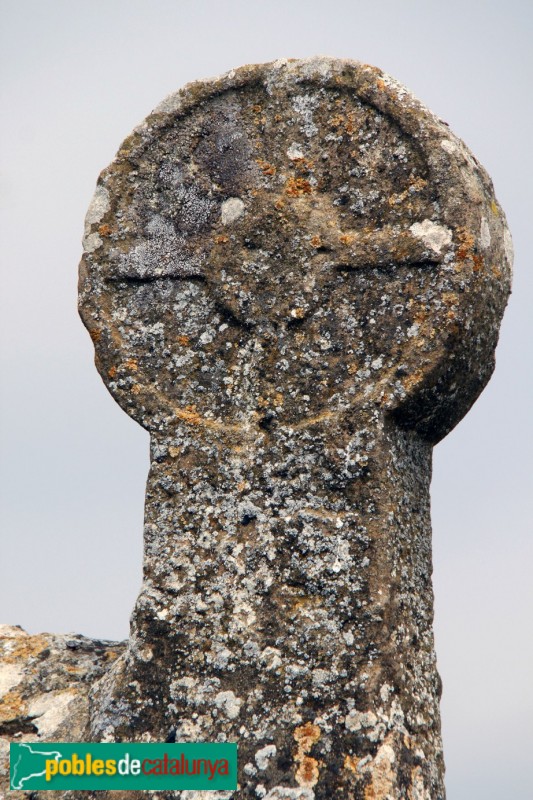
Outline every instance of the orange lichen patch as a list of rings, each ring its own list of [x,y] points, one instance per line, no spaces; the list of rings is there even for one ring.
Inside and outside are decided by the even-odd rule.
[[[460,228],[458,231],[458,245],[456,253],[457,259],[460,261],[464,261],[472,254],[475,243],[475,239],[471,232],[464,228]]]
[[[272,396],[267,398],[260,396],[257,399],[257,407],[262,409],[267,408],[270,406],[279,406],[283,404],[284,400],[284,396],[279,391]]]
[[[77,675],[78,674],[83,674],[85,671],[84,667],[81,667],[73,665],[67,665],[69,664],[65,665],[65,671],[71,674]]]
[[[459,335],[461,331],[461,328],[457,321],[453,320],[455,319],[450,319],[448,323],[447,324],[447,331],[455,335]]]
[[[388,199],[387,202],[390,207],[403,202],[407,198],[413,194],[420,192],[427,186],[427,181],[421,178],[416,178],[406,189],[400,193],[391,195]]]
[[[355,128],[355,123],[354,114],[353,112],[349,112],[347,116],[345,127],[348,134],[352,134],[354,132]]]
[[[457,304],[458,299],[456,294],[452,292],[446,292],[442,294],[442,300],[446,306],[452,306]]]
[[[108,369],[108,373],[107,373],[110,378],[113,379],[115,378],[117,374],[117,370],[116,366],[113,366]]]
[[[283,117],[279,114],[275,114],[274,117],[274,121],[278,123],[282,121]]]
[[[386,90],[386,85],[383,80],[379,79],[376,83],[377,87],[380,91],[385,92]]]
[[[347,755],[346,754],[344,762],[344,768],[354,773],[358,772],[357,771],[357,767],[361,759],[355,756]]]
[[[473,254],[473,270],[474,272],[478,272],[482,270],[484,265],[484,260],[481,254]]]
[[[499,216],[499,212],[498,207],[494,199],[491,202],[491,209],[492,213],[496,216]]]
[[[101,236],[105,237],[110,236],[112,232],[112,228],[106,223],[103,224],[98,227],[98,232]]]
[[[131,392],[136,395],[140,394],[140,393],[142,390],[141,386],[138,384],[133,384],[131,388]]]
[[[301,177],[291,177],[287,181],[285,187],[285,193],[292,197],[296,197],[311,194],[313,190],[309,181]]]
[[[283,210],[285,206],[285,201],[282,199],[284,198],[280,198],[274,203],[274,207],[279,211]]]
[[[290,430],[298,430],[317,425],[319,425],[324,422],[329,421],[336,416],[335,412],[329,411],[325,411],[312,417],[308,417],[300,420],[287,426]]]
[[[104,657],[106,661],[114,661],[119,655],[116,651],[110,650],[105,653]]]
[[[215,238],[215,243],[218,244],[224,244],[228,242],[229,241],[229,237],[225,235],[217,235]]]
[[[338,114],[333,117],[332,117],[328,120],[328,124],[332,127],[338,128],[339,127],[343,126],[345,122],[345,118],[340,114]]]
[[[276,174],[276,167],[268,162],[262,159],[256,159],[256,162],[262,170],[263,174],[268,176],[272,176]]]
[[[204,423],[206,421],[196,410],[195,406],[188,406],[183,409],[176,409],[175,412],[178,417],[186,422],[190,424],[196,425]]]
[[[305,596],[301,597],[296,597],[292,602],[290,609],[290,613],[291,619],[300,618],[305,614],[309,615],[319,604],[316,598],[312,596]],[[308,510],[306,510],[306,515],[314,517],[315,515],[317,519],[324,519],[328,522],[332,521],[330,516],[324,513],[321,515],[315,514]],[[299,753],[303,755],[307,751],[303,750]],[[311,745],[307,748],[310,749]]]
[[[6,663],[22,662],[40,654],[41,652],[49,647],[49,642],[44,636],[38,635],[29,635],[27,636],[18,638],[14,640],[15,644],[10,651],[2,655],[2,661]]]
[[[176,340],[178,344],[182,346],[186,346],[190,344],[190,338],[186,335],[179,335]]]
[[[355,236],[350,234],[342,234],[339,238],[340,242],[344,245],[348,246],[352,245],[355,240]]]
[[[353,111],[350,111],[344,114],[339,113],[330,118],[328,121],[329,126],[338,129],[343,127],[350,136],[354,132],[356,125],[355,115]],[[338,106],[344,106],[344,103],[340,98],[334,103]]]
[[[293,165],[300,174],[309,173],[314,169],[315,163],[314,161],[306,159],[303,157],[299,157],[292,160]]]
[[[0,723],[4,723],[25,716],[27,713],[27,707],[19,692],[13,690],[5,694],[0,701]]]
[[[102,333],[101,330],[97,329],[89,329],[89,334],[94,344],[95,343],[100,339]]]
[[[371,783],[365,787],[364,796],[364,800],[388,800],[386,799],[393,796],[396,782],[391,760],[379,757],[379,750],[378,754],[371,768]]]
[[[493,275],[498,279],[502,277],[502,271],[497,266],[493,266],[491,272],[492,270]]]
[[[255,113],[260,113],[262,112],[262,108],[259,104],[252,106],[252,111]]]
[[[308,756],[304,756],[301,761],[299,766],[295,774],[296,781],[301,786],[310,788],[316,785],[319,777],[319,766],[317,760]]]
[[[317,760],[307,755],[314,744],[320,739],[321,733],[320,728],[316,725],[308,722],[294,730],[294,737],[298,746],[295,756],[295,760],[298,764],[295,776],[297,781],[300,786],[311,787],[317,783],[319,775],[319,764]]]
[[[372,761],[364,763],[358,771],[361,777],[366,783],[363,792],[363,800],[387,800],[392,797],[396,797],[397,782],[396,767],[396,754],[394,744],[398,739],[390,733],[384,740]],[[357,770],[359,759],[354,759],[349,763],[347,755],[344,766],[349,769]]]
[[[180,447],[170,446],[168,449],[169,454],[171,458],[176,458],[180,455],[181,451]]]
[[[408,391],[418,385],[422,381],[424,377],[424,373],[418,370],[414,372],[410,375],[405,378],[402,383],[407,392]]]
[[[303,319],[305,315],[305,309],[300,307],[298,307],[291,310],[291,317],[295,318],[296,319]]]
[[[320,728],[316,725],[308,722],[294,730],[294,737],[298,745],[298,751],[303,755],[307,754],[314,744],[319,741],[321,734]]]
[[[131,371],[138,371],[138,363],[136,359],[134,359],[130,358],[125,361],[123,365],[125,368]]]
[[[316,235],[311,238],[311,244],[314,248],[318,248],[322,247],[322,240],[320,236],[321,235]]]

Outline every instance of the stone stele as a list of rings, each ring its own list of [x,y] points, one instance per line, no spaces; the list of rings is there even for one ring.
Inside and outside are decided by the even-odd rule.
[[[118,404],[151,433],[151,454],[144,533],[144,581],[133,613],[130,640],[92,687],[84,734],[97,741],[238,741],[239,790],[217,796],[265,800],[388,799],[439,800],[445,796],[439,713],[440,680],[436,668],[432,626],[433,608],[429,490],[432,448],[467,412],[491,376],[499,326],[509,292],[513,245],[489,177],[462,142],[402,86],[378,69],[354,61],[318,58],[241,67],[217,79],[193,83],[166,100],[125,140],[112,164],[101,174],[87,217],[80,277],[80,313],[95,345],[97,369]]]

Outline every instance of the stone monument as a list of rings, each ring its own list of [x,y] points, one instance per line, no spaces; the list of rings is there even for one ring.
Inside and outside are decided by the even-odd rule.
[[[80,277],[80,312],[94,342],[98,370],[117,403],[151,433],[151,462],[146,499],[143,585],[133,613],[130,641],[93,688],[86,735],[97,741],[238,741],[239,798],[305,800],[337,798],[439,800],[444,797],[439,711],[440,686],[433,644],[429,490],[432,448],[467,412],[492,374],[499,325],[509,292],[512,244],[488,175],[458,138],[399,84],[378,69],[352,61],[318,58],[242,67],[212,81],[194,83],[164,101],[122,145],[113,163],[101,174],[87,217]]]

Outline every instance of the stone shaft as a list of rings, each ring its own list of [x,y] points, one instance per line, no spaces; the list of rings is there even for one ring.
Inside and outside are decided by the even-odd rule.
[[[369,457],[350,466],[358,481],[344,479],[329,465],[330,480],[324,482],[327,458],[323,449],[332,432],[317,425],[296,436],[291,429],[250,440],[247,457],[241,456],[242,442],[224,448],[203,438],[201,447],[185,426],[175,432],[172,446],[155,444],[147,491],[144,585],[135,608],[129,654],[105,680],[93,700],[92,736],[98,739],[149,735],[157,740],[238,740],[243,796],[254,796],[257,785],[314,788],[324,797],[374,784],[368,764],[377,758],[389,791],[397,784],[430,786],[433,798],[442,796],[438,700],[440,689],[433,649],[429,501],[430,447],[417,437],[362,413],[367,425],[352,431]],[[313,741],[308,750],[299,749],[299,738],[308,727]],[[195,470],[179,466],[185,450],[194,455]]]

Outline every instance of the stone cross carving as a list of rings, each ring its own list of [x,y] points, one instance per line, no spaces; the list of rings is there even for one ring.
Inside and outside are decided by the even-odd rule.
[[[508,295],[512,252],[504,218],[485,171],[448,128],[391,78],[375,68],[354,62],[322,58],[243,67],[213,81],[194,83],[162,103],[122,145],[113,163],[102,173],[87,218],[80,278],[80,310],[95,344],[97,368],[120,406],[151,433],[151,464],[146,498],[144,582],[134,610],[128,649],[96,687],[92,700],[91,736],[101,740],[239,741],[239,798],[444,798],[439,706],[440,685],[433,646],[429,490],[432,446],[451,430],[475,401],[491,374],[499,324]]]

